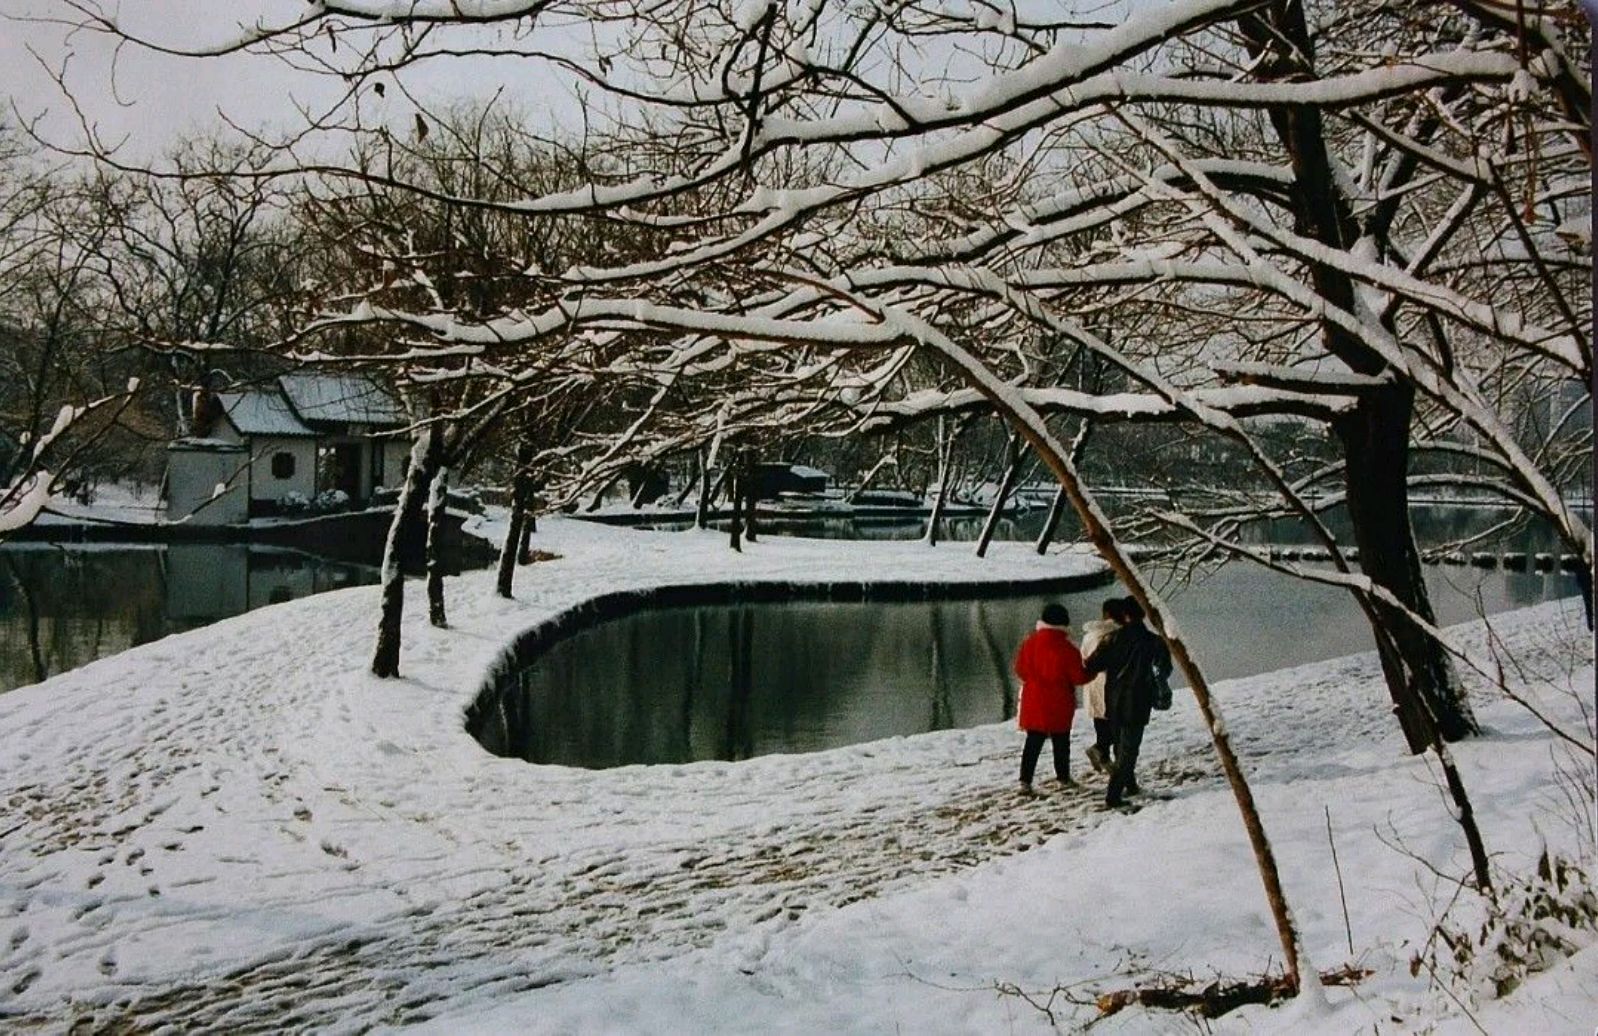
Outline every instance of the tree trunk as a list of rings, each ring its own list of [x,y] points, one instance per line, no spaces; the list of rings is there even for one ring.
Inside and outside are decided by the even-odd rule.
[[[527,528],[528,514],[531,508],[531,476],[528,468],[532,455],[532,444],[524,438],[517,446],[515,458],[516,468],[513,478],[510,524],[501,548],[496,575],[496,594],[507,599],[513,598],[514,569],[518,556],[526,556],[528,551],[527,540],[531,531]]]
[[[1338,420],[1334,428],[1344,452],[1348,510],[1364,573],[1428,622],[1434,620],[1409,522],[1407,499],[1408,449],[1413,400],[1412,389],[1399,386],[1363,397],[1353,413]],[[1395,610],[1378,604],[1373,612],[1392,635],[1392,649],[1381,648],[1382,630],[1374,630],[1390,695],[1412,753],[1423,752],[1428,744],[1425,714],[1435,714],[1439,734],[1451,741],[1479,731],[1450,659],[1436,641]],[[1297,230],[1331,248],[1349,251],[1361,236],[1346,199],[1337,186],[1319,109],[1308,106],[1270,109],[1269,119],[1293,167]],[[1238,24],[1257,59],[1257,76],[1269,79],[1315,79],[1312,48],[1302,5],[1278,1],[1243,16]],[[1386,362],[1353,336],[1326,320],[1321,326],[1327,348],[1358,374],[1381,375]],[[1353,282],[1346,273],[1325,265],[1311,265],[1309,272],[1317,294],[1345,312],[1358,312]]]
[[[496,595],[509,599],[513,598],[514,573],[525,528],[525,514],[523,508],[518,504],[513,506],[507,533],[499,554],[496,575]]]
[[[706,451],[702,448],[699,452],[699,483],[700,491],[695,513],[695,528],[703,530],[708,527],[709,510],[712,492],[708,459]]]
[[[757,542],[757,518],[756,513],[759,497],[759,485],[756,469],[755,455],[751,450],[744,458],[744,476],[741,482],[744,487],[743,491],[744,505],[746,509],[745,536],[749,543]]]
[[[742,523],[743,519],[742,502],[742,494],[746,491],[739,460],[734,458],[725,477],[729,480],[729,493],[731,505],[730,548],[741,553],[742,545]]]
[[[1056,533],[1060,522],[1062,518],[1066,500],[1063,489],[1058,489],[1052,501],[1048,514],[1035,546],[1036,554],[1045,555]]]
[[[939,470],[937,492],[929,516],[925,539],[928,546],[936,546],[938,539],[938,528],[944,509],[952,471],[953,448],[955,436],[951,435],[945,442],[944,433],[945,420],[941,415],[938,420]]]
[[[1427,596],[1419,554],[1412,537],[1407,500],[1408,441],[1412,396],[1408,388],[1397,387],[1366,397],[1356,411],[1335,426],[1346,460],[1345,486],[1347,503],[1362,572],[1394,595],[1410,611],[1435,627],[1435,617]],[[1425,752],[1430,742],[1428,728],[1434,716],[1438,734],[1447,742],[1480,732],[1445,647],[1401,611],[1375,600],[1374,611],[1391,640],[1379,653],[1394,709],[1412,753]]]
[[[1170,649],[1174,663],[1186,679],[1195,698],[1244,823],[1279,938],[1289,983],[1296,991],[1300,985],[1300,941],[1280,880],[1277,864],[1251,791],[1230,741],[1230,734],[1205,678],[1159,598],[1114,535],[1094,498],[1081,482],[1067,450],[1053,439],[1041,415],[1013,393],[977,360],[951,341],[938,341],[939,351],[959,365],[967,381],[989,399],[1025,438],[1054,473],[1077,514],[1087,538],[1143,608]]]
[[[429,424],[413,444],[407,471],[385,544],[382,572],[382,601],[377,637],[371,669],[375,675],[385,678],[398,677],[404,598],[402,550],[406,541],[413,538],[410,527],[420,519],[420,506],[432,478],[432,469],[436,463],[439,435],[436,424]]]
[[[701,453],[696,453],[693,476],[689,478],[684,478],[682,488],[673,500],[672,508],[680,509],[685,502],[687,497],[700,482],[698,470],[702,463],[703,458]]]
[[[535,493],[530,489],[528,505],[524,507],[518,547],[518,563],[525,565],[531,563],[532,559],[531,536],[537,532],[537,515]]]
[[[1007,449],[1007,464],[996,495],[980,535],[976,550],[976,557],[983,558],[986,554],[1020,470],[1023,455],[1021,434],[1017,432],[1012,432]]]
[[[853,504],[863,492],[864,493],[882,468],[894,461],[894,454],[890,453],[883,455],[866,474],[858,485],[848,498],[848,502]]]
[[[1036,551],[1040,556],[1045,554],[1055,535],[1062,517],[1066,500],[1063,487],[1056,492],[1042,530],[1036,544]],[[1073,466],[1079,468],[1093,427],[1092,421],[1084,417],[1070,447],[1070,459]],[[1097,393],[1101,388],[1101,379],[1095,376],[1093,389]]]
[[[426,516],[425,571],[430,624],[439,628],[446,628],[448,624],[444,592],[444,566],[442,557],[449,471],[448,465],[440,464],[431,481]]]

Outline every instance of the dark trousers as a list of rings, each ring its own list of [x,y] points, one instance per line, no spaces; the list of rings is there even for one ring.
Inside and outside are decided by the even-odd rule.
[[[1094,718],[1093,723],[1095,734],[1095,746],[1107,761],[1112,757],[1115,740],[1115,729],[1113,723],[1107,719]]]
[[[1051,734],[1027,731],[1023,750],[1020,771],[1020,781],[1029,785],[1033,779],[1037,763],[1045,740],[1049,740],[1052,746],[1055,774],[1062,781],[1069,780],[1070,742],[1069,733]]]
[[[1145,726],[1125,724],[1117,728],[1115,765],[1107,790],[1106,801],[1113,804],[1120,802],[1128,788],[1136,787],[1135,769]]]

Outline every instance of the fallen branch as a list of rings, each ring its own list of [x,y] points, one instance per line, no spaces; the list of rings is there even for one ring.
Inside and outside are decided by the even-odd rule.
[[[1095,1002],[1102,1017],[1109,1017],[1130,1006],[1140,1006],[1162,1010],[1189,1011],[1203,1018],[1215,1018],[1241,1007],[1256,1004],[1272,1004],[1292,996],[1295,990],[1290,979],[1284,975],[1245,981],[1227,982],[1218,979],[1196,989],[1196,981],[1173,978],[1154,985],[1099,994]],[[1350,965],[1320,974],[1324,986],[1351,986],[1371,975],[1372,971]]]

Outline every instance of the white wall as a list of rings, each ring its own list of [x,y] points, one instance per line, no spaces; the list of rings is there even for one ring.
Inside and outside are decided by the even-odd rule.
[[[168,502],[167,515],[169,521],[186,520],[187,524],[210,525],[242,523],[248,518],[248,475],[239,469],[248,462],[248,454],[242,449],[186,449],[180,442],[168,447]],[[220,484],[229,484],[229,488],[213,501],[214,488]]]
[[[290,492],[298,492],[310,501],[316,494],[315,466],[316,460],[316,440],[308,437],[279,437],[257,436],[250,441],[251,454],[254,458],[250,480],[250,495],[252,500],[277,502]],[[273,457],[279,453],[289,453],[294,459],[294,472],[287,478],[278,478],[273,475]]]

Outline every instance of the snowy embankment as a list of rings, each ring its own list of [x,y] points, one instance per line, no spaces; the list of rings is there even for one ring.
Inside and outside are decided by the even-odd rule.
[[[1244,838],[1188,701],[1150,728],[1145,786],[1176,793],[1131,817],[1095,811],[1099,783],[1020,801],[1013,790],[1017,735],[1002,723],[790,757],[586,772],[491,757],[462,732],[461,713],[515,634],[604,593],[670,584],[771,580],[1001,580],[1097,568],[1079,553],[1039,561],[1026,544],[1002,544],[982,563],[964,545],[862,544],[770,538],[734,556],[719,535],[639,533],[550,521],[537,543],[564,558],[518,570],[518,602],[495,599],[489,572],[449,581],[452,630],[430,630],[418,586],[409,587],[403,680],[378,682],[365,674],[378,590],[364,587],[281,605],[137,649],[0,698],[0,991],[0,1021],[197,1026],[237,1031],[433,1020],[440,1031],[886,1031],[1046,1030],[1047,1016],[996,982],[1046,997],[1058,985],[1079,996],[1151,971],[1259,973],[1275,946]],[[1431,872],[1390,845],[1462,874],[1459,840],[1425,762],[1405,757],[1371,656],[1360,656],[1217,686],[1255,784],[1312,957],[1324,968],[1349,960],[1322,805],[1332,808],[1357,960],[1377,974],[1317,1019],[1252,1007],[1225,1025],[1341,1031],[1458,1011],[1407,969],[1440,892]],[[1495,733],[1460,750],[1490,848],[1519,870],[1546,838],[1569,840],[1552,774],[1559,746],[1532,718],[1473,678],[1479,709]],[[1552,604],[1496,619],[1495,630],[1524,660],[1515,684],[1571,723],[1570,686],[1591,688],[1593,658],[1576,608]],[[1542,1030],[1598,1010],[1591,952],[1499,1009]],[[1129,1010],[1105,1027],[1130,1032],[1181,1024],[1170,1017]],[[1064,1028],[1094,1016],[1060,996],[1051,1005]],[[1479,626],[1454,632],[1482,655]]]

